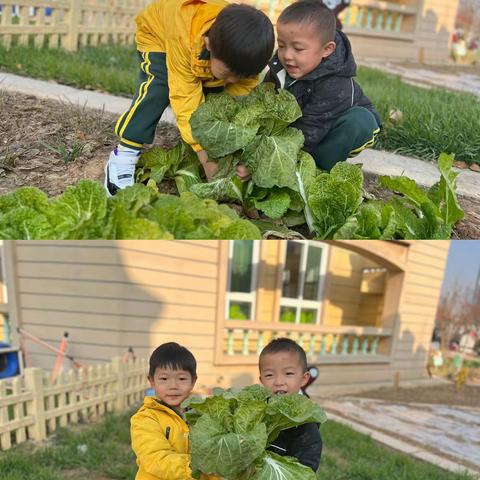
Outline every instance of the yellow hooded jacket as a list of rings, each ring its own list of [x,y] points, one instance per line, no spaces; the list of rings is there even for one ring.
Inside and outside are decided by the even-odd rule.
[[[210,60],[202,60],[198,58],[205,47],[204,35],[208,32],[220,11],[229,4],[224,0],[159,0],[149,6],[136,17],[137,26],[136,39],[138,50],[142,52],[166,52],[170,103],[176,117],[177,124],[183,139],[192,146],[195,151],[203,150],[201,146],[193,139],[189,122],[191,115],[204,100],[203,87],[216,87],[225,85],[225,81],[214,78],[210,69]],[[226,91],[234,95],[247,95],[258,83],[258,75],[226,86]]]
[[[153,397],[145,397],[144,404],[131,418],[131,430],[132,448],[137,458],[138,471],[135,480],[193,480],[191,473],[188,436],[189,429],[186,423],[175,411],[160,403]],[[203,475],[201,480],[214,480],[218,477]]]

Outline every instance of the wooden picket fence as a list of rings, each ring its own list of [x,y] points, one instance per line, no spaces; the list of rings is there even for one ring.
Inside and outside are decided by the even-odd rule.
[[[37,47],[62,48],[74,52],[81,46],[95,46],[108,43],[121,44],[133,44],[135,35],[135,16],[153,0],[0,0],[0,44],[9,49],[14,38],[21,45],[32,44]],[[418,12],[418,7],[409,3],[375,2],[368,0],[356,0],[355,5],[346,9],[342,16],[346,31],[352,33],[386,37],[405,40],[413,38]],[[264,11],[274,23],[282,10],[295,0],[230,0],[250,4]]]
[[[19,444],[29,440],[43,441],[58,428],[79,422],[87,422],[108,412],[122,412],[140,403],[148,386],[146,376],[148,372],[148,362],[144,359],[126,363],[120,358],[113,358],[111,363],[97,365],[77,370],[70,370],[59,375],[54,383],[50,382],[48,375],[43,370],[36,368],[26,368],[23,375],[12,379],[0,381],[0,450],[7,450],[14,444]]]
[[[150,2],[146,0],[0,0],[0,41],[7,49],[11,46],[13,37],[17,37],[19,45],[26,45],[33,41],[33,45],[37,47],[46,46],[50,48],[61,47],[71,51],[76,51],[80,46],[105,44],[111,42],[117,44],[133,44],[135,32],[135,16]]]

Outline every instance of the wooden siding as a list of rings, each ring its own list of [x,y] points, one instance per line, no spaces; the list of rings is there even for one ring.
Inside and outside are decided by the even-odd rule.
[[[193,350],[202,369],[213,361],[211,341],[215,334],[218,264],[218,242],[155,242],[130,241],[126,242],[15,242],[16,267],[22,327],[27,331],[57,346],[65,329],[71,336],[69,352],[84,364],[107,360],[116,355],[122,355],[131,345],[138,356],[147,356],[156,345],[168,341],[179,341]],[[54,355],[29,341],[27,346],[34,365],[49,368],[53,365]]]
[[[131,345],[138,357],[147,357],[158,344],[168,341],[177,341],[191,349],[198,361],[199,379],[197,386],[201,392],[215,386],[240,386],[258,381],[256,366],[216,364],[216,351],[224,342],[218,334],[224,310],[227,241],[157,241],[17,242],[11,244],[13,249],[19,324],[27,331],[57,346],[65,329],[71,336],[69,353],[84,364],[108,361],[114,356],[123,354]],[[389,363],[335,365],[321,366],[318,391],[347,385],[352,388],[365,387],[392,382],[397,371],[403,381],[423,378],[425,361],[441,286],[449,242],[431,241],[418,241],[407,244],[379,244],[379,251],[383,249],[400,258],[405,266],[402,295],[395,325],[396,338],[385,347],[391,354]],[[334,244],[329,247],[330,254],[322,321],[333,324],[377,325],[384,295],[361,293],[362,269],[378,267],[377,262]],[[281,262],[282,241],[265,241],[261,243],[257,298],[257,316],[260,322],[271,322],[277,319],[281,276],[277,267]],[[55,355],[27,341],[29,355],[34,365],[49,369],[53,366]]]

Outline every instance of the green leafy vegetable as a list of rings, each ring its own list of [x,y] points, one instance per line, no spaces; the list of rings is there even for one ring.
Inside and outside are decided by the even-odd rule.
[[[250,222],[239,218],[235,211],[225,205],[219,205],[213,200],[199,198],[191,192],[185,192],[180,197],[161,193],[140,183],[120,191],[115,197],[108,198],[103,186],[96,182],[83,180],[73,187],[68,187],[64,193],[58,197],[49,199],[39,190],[34,188],[24,188],[0,197],[0,239],[171,239],[175,238],[206,239],[236,238],[241,239],[257,239],[261,238],[259,229]]]
[[[312,469],[299,463],[293,457],[283,456],[283,457],[271,452],[266,452],[261,461],[261,463],[253,477],[250,477],[251,480],[280,480],[291,479],[312,480],[316,480],[316,476]]]
[[[136,181],[141,183],[152,182],[158,184],[165,179],[171,178],[175,179],[178,192],[182,193],[189,190],[192,185],[201,182],[198,158],[194,151],[187,145],[183,141],[179,141],[173,149],[167,150],[159,147],[155,147],[142,153],[138,162],[136,172]]]
[[[449,239],[456,222],[464,217],[464,213],[458,203],[456,195],[456,173],[452,172],[453,156],[442,154],[439,160],[440,180],[431,189],[423,189],[412,180],[406,177],[380,177],[379,181],[382,187],[395,192],[387,202],[377,201],[364,201],[362,197],[363,174],[358,167],[344,162],[335,165],[330,174],[323,173],[316,176],[309,189],[308,203],[314,218],[314,228],[318,238],[355,239]]]
[[[321,408],[306,397],[298,394],[291,394],[274,396],[272,392],[259,385],[253,385],[239,391],[233,390],[214,389],[214,396],[206,399],[191,398],[184,402],[183,406],[188,408],[186,416],[191,428],[191,439],[192,469],[197,472],[219,475],[227,480],[245,480],[249,479],[266,480],[315,480],[315,474],[311,469],[300,464],[294,458],[278,456],[266,450],[270,442],[275,439],[282,430],[312,422],[321,424],[327,420]]]

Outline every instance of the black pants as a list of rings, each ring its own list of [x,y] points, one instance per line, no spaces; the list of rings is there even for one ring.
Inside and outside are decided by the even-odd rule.
[[[115,127],[115,132],[120,138],[120,144],[135,149],[141,149],[143,145],[153,143],[156,128],[161,116],[169,104],[168,73],[166,63],[166,54],[161,52],[143,52],[137,51],[140,70],[135,94],[129,109],[119,117]],[[223,91],[224,87],[205,88],[204,93],[218,92]]]
[[[323,170],[330,171],[336,163],[358,155],[362,150],[373,146],[380,129],[374,116],[367,108],[357,106],[349,109],[343,115],[339,117],[334,125],[328,133],[312,153],[318,168]]]

